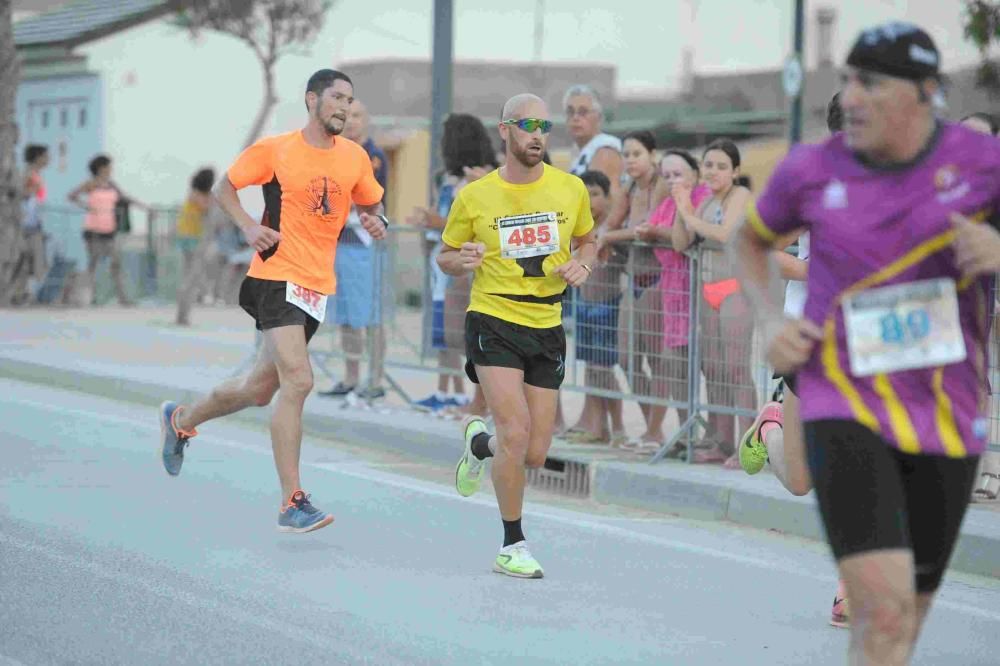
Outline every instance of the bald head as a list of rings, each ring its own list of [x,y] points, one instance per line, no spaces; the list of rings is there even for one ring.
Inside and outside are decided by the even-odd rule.
[[[543,100],[534,94],[526,93],[522,93],[511,98],[504,104],[502,112],[502,120],[518,119],[528,117],[547,118],[547,108]]]
[[[355,99],[351,105],[349,110],[347,119],[343,133],[345,137],[358,143],[364,142],[368,138],[369,122],[369,116],[367,108],[360,100]]]
[[[504,104],[499,130],[500,135],[506,146],[508,167],[516,163],[527,169],[533,169],[543,160],[548,139],[549,123],[544,131],[539,126],[529,131],[516,123],[509,124],[509,121],[519,121],[531,119],[549,121],[549,115],[547,107],[543,100],[534,94],[524,93],[511,98]]]

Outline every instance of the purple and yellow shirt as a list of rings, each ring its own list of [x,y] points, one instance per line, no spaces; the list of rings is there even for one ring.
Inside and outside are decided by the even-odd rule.
[[[810,231],[812,247],[804,317],[822,328],[824,337],[798,375],[802,420],[844,419],[859,422],[877,433],[890,444],[906,453],[963,457],[982,453],[988,431],[986,362],[992,278],[964,280],[956,266],[950,213],[957,212],[979,221],[994,221],[1000,208],[1000,142],[955,124],[940,124],[927,150],[913,164],[894,170],[865,166],[837,134],[822,144],[796,146],[776,170],[762,196],[749,211],[748,222],[765,241],[802,227]],[[922,368],[900,370],[859,377],[852,373],[842,304],[845,298],[863,291],[936,278],[954,279],[958,305],[958,319],[966,353],[963,361]]]

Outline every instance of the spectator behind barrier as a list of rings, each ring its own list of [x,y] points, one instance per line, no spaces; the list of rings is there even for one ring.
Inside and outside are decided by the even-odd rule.
[[[686,403],[689,399],[688,364],[690,325],[690,262],[686,256],[670,247],[661,247],[672,244],[672,230],[678,216],[676,203],[671,195],[663,201],[650,217],[649,223],[636,228],[639,238],[647,242],[661,244],[653,250],[662,269],[660,284],[662,307],[664,381],[654,386],[655,397]],[[700,168],[695,158],[683,150],[668,150],[663,153],[659,167],[660,175],[670,189],[676,184],[692,189],[691,198],[694,205],[700,205],[710,194],[709,187],[699,183]],[[678,457],[686,452],[686,447],[679,443],[667,456]],[[689,416],[686,409],[678,408],[678,421],[683,424]],[[661,410],[666,414],[666,408],[657,406]]]
[[[44,228],[40,208],[47,200],[47,188],[41,172],[48,166],[50,159],[48,147],[43,145],[29,144],[24,151],[25,170],[22,194],[21,244],[15,272],[18,284],[14,285],[11,297],[14,304],[35,301],[48,271]]]
[[[338,240],[335,267],[337,286],[336,294],[328,300],[326,319],[340,326],[341,342],[345,357],[345,376],[333,388],[319,394],[328,397],[345,396],[354,391],[361,399],[376,399],[384,397],[385,391],[381,385],[384,373],[385,333],[381,318],[382,302],[382,277],[385,270],[384,253],[374,244],[370,235],[363,229],[357,210],[353,206]],[[376,179],[384,189],[387,183],[388,167],[385,155],[369,136],[369,115],[366,107],[359,99],[352,102],[342,136],[361,145],[369,156]],[[362,333],[367,336],[369,347],[372,351],[371,372],[367,386],[360,388],[360,361],[365,345]]]
[[[755,392],[750,369],[753,317],[731,262],[721,251],[704,252],[700,339],[702,370],[706,380],[708,403],[713,406],[739,407],[751,413],[756,410]],[[680,214],[672,229],[672,238],[676,251],[684,251],[694,243],[705,239],[724,244],[741,224],[751,195],[740,175],[740,152],[732,141],[718,140],[708,146],[703,155],[701,168],[703,181],[712,193],[696,208],[692,199],[692,188],[684,183],[674,183],[671,193]],[[724,463],[727,468],[734,469],[740,467],[735,452],[735,430],[732,416],[711,412],[706,439],[708,446],[696,454],[695,462]],[[739,417],[741,434],[751,425],[752,417]]]
[[[133,304],[127,296],[121,268],[121,251],[117,235],[130,232],[129,207],[134,206],[146,211],[151,224],[156,215],[150,206],[124,193],[112,180],[112,160],[107,155],[98,155],[91,160],[88,166],[91,176],[68,194],[68,200],[86,211],[83,227],[83,235],[88,257],[87,280],[87,303],[96,304],[95,276],[98,264],[105,258],[110,258],[111,273],[120,306],[129,306]]]
[[[619,360],[634,393],[639,397],[646,428],[639,438],[628,443],[627,447],[644,453],[658,450],[666,438],[663,429],[665,410],[653,406],[641,399],[664,393],[665,369],[663,355],[661,297],[659,282],[662,270],[650,247],[632,247],[639,239],[637,229],[648,222],[650,216],[669,193],[666,181],[660,177],[655,160],[655,139],[648,130],[627,134],[624,141],[625,169],[630,181],[625,195],[615,200],[605,229],[598,239],[598,257],[609,262],[615,256],[627,262],[625,270],[629,273],[631,297],[623,300],[619,315]]]
[[[215,171],[210,168],[202,168],[192,177],[188,193],[176,222],[176,242],[182,256],[182,268],[176,296],[177,302],[176,325],[183,326],[190,326],[190,313],[194,302],[207,288],[206,272],[211,235],[205,234],[205,222],[207,215],[213,204],[211,191],[215,181]]]
[[[464,341],[464,319],[471,287],[471,278],[467,276],[450,277],[438,268],[436,259],[443,246],[441,236],[452,204],[461,188],[497,167],[496,154],[486,129],[477,117],[466,114],[452,114],[445,120],[440,149],[445,168],[438,178],[436,209],[417,208],[408,219],[409,223],[424,228],[427,244],[431,293],[431,347],[438,350],[439,367],[455,370],[454,374],[440,373],[436,392],[414,403],[418,408],[433,412],[456,408],[474,414],[485,415],[488,410],[480,387],[476,385],[472,403],[466,397],[462,373]],[[449,377],[454,391],[448,393]]]
[[[981,458],[979,469],[979,482],[973,492],[972,501],[977,502],[991,502],[997,500],[1000,493],[1000,453],[992,451],[986,451]],[[971,114],[963,118],[960,122],[970,128],[995,137],[1000,129],[996,120],[992,115],[980,112]],[[994,352],[994,364],[1000,349],[1000,337],[994,324],[991,333],[991,342]],[[992,391],[996,395],[998,384],[1000,380],[995,374],[991,377]],[[996,437],[995,430],[990,437]],[[996,443],[997,439],[992,439],[992,443]]]
[[[585,387],[620,392],[620,387],[614,370],[618,362],[618,316],[621,297],[619,282],[624,266],[618,257],[612,256],[609,261],[598,260],[587,282],[580,288],[578,300],[574,307],[576,352],[576,359],[585,363]],[[601,397],[588,392],[585,396],[582,412],[576,424],[567,430],[566,439],[581,443],[610,443],[614,446],[623,446],[627,441],[623,419],[622,399]],[[589,190],[591,211],[599,233],[605,229],[611,204],[609,178],[599,171],[586,171],[579,176]]]

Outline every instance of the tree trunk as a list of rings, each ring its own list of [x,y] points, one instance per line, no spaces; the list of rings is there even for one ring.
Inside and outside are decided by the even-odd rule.
[[[16,148],[18,131],[15,114],[15,101],[19,79],[19,65],[13,38],[11,0],[0,0],[0,306],[10,305],[11,287],[16,282],[14,274],[21,247],[21,184],[17,169]]]
[[[264,81],[265,87],[263,99],[254,122],[249,131],[243,145],[244,149],[253,144],[260,136],[266,123],[278,100],[274,91],[274,82],[273,78],[274,60],[261,63],[264,76]]]

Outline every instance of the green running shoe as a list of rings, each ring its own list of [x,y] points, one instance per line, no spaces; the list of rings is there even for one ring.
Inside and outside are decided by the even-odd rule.
[[[493,571],[517,578],[542,578],[544,574],[541,567],[531,554],[525,541],[521,541],[502,548],[495,561]]]
[[[477,492],[481,484],[486,468],[486,461],[477,459],[471,451],[472,441],[477,434],[488,432],[485,421],[480,416],[470,415],[463,420],[463,431],[465,444],[463,454],[456,467],[455,480],[455,486],[458,493],[464,497],[468,497]]]
[[[783,427],[783,413],[782,404],[775,402],[768,402],[762,408],[755,421],[742,437],[739,448],[739,461],[742,468],[747,474],[754,475],[761,471],[768,459],[767,449],[760,437],[760,431],[763,424],[769,422],[773,422]]]

